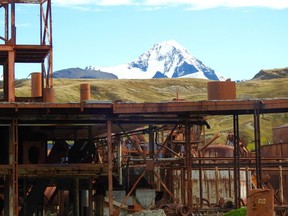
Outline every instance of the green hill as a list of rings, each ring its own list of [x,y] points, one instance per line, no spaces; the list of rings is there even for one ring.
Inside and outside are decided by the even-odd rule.
[[[208,80],[198,79],[161,79],[139,80],[101,80],[81,79],[77,80],[65,79],[54,79],[54,85],[56,102],[79,102],[80,98],[80,83],[89,83],[91,88],[91,99],[103,101],[109,100],[110,101],[120,100],[130,102],[164,102],[171,101],[178,96],[181,99],[189,101],[207,100],[207,84]],[[253,80],[236,83],[237,99],[246,99],[281,98],[288,98],[287,84],[288,78],[281,79],[259,80]],[[261,115],[260,126],[261,124],[261,144],[272,143],[272,128],[284,124],[288,123],[288,113]],[[220,131],[222,135],[216,142],[223,143],[225,142],[227,132],[233,130],[232,116],[213,116],[208,118],[208,121],[211,126],[211,130],[206,130],[206,139]],[[248,116],[244,115],[239,117],[240,126],[240,134],[250,149],[254,149],[253,137],[254,139],[253,120],[253,116]],[[16,96],[30,96],[31,88],[30,80],[16,80]]]

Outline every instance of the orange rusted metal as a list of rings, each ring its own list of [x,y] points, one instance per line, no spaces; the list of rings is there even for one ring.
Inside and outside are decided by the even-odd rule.
[[[288,143],[288,124],[284,124],[286,125],[283,125],[273,128],[273,143]]]
[[[85,84],[80,84],[80,102],[83,102],[87,100],[90,100],[90,84],[84,83]]]
[[[54,88],[45,88],[43,89],[44,93],[43,91],[44,98],[44,102],[51,102],[51,103],[55,102],[55,93]]]
[[[41,97],[42,95],[42,74],[38,72],[33,72],[35,73],[31,73],[31,96],[34,97]]]
[[[247,203],[247,216],[263,215],[264,216],[273,216],[274,214],[274,192],[273,190],[261,189],[256,189],[249,191],[249,193]]]
[[[208,99],[209,100],[235,100],[236,98],[236,86],[235,82],[229,81],[211,81],[207,83]]]

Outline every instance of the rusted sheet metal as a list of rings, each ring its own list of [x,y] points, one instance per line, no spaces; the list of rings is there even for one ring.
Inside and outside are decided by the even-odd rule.
[[[269,216],[273,216],[274,214],[274,192],[273,190],[261,189],[250,190],[248,197],[247,208],[247,216],[262,215]]]
[[[277,143],[279,144],[274,144],[262,146],[261,149],[261,154],[263,158],[283,158],[287,159],[288,157],[288,143]]]
[[[273,128],[273,143],[288,143],[288,124],[280,126],[279,127]]]
[[[74,176],[97,176],[104,176],[108,174],[108,165],[106,164],[38,164],[34,165],[28,164],[30,165],[24,164],[26,165],[19,165],[19,177],[48,177],[55,176],[53,177]]]

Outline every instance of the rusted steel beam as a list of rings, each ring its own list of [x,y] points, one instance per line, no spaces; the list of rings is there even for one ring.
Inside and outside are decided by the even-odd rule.
[[[266,99],[262,100],[241,100],[209,101],[181,102],[154,103],[113,103],[113,112],[117,114],[121,114],[128,113],[132,114],[139,113],[163,113],[186,112],[209,113],[221,114],[225,115],[232,114],[236,112],[243,114],[252,114],[255,108],[255,104],[261,103],[261,112],[269,113],[278,112],[282,110],[287,112],[288,104],[288,99]]]
[[[84,176],[107,176],[108,172],[108,165],[106,164],[95,164],[97,163],[90,164],[86,164],[80,163],[82,164],[22,164],[18,165],[19,173],[19,177],[23,178],[24,177],[30,177],[39,178],[55,176],[55,177],[72,176],[79,176],[77,177]]]

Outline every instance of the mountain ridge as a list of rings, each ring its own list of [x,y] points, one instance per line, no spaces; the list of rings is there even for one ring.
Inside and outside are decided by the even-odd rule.
[[[288,67],[284,68],[280,68],[268,69],[263,70],[265,69],[260,70],[252,79],[255,80],[262,80],[273,79],[284,78],[288,78]]]
[[[110,67],[103,67],[95,66],[95,70],[107,71],[116,75],[120,79],[150,79],[154,77],[159,77],[159,72],[165,76],[160,76],[161,78],[165,77],[172,78],[200,78],[212,80],[225,80],[225,78],[217,73],[212,69],[206,66],[199,60],[193,56],[189,51],[173,40],[169,40],[154,44],[153,46],[134,60],[126,64],[123,64]]]

